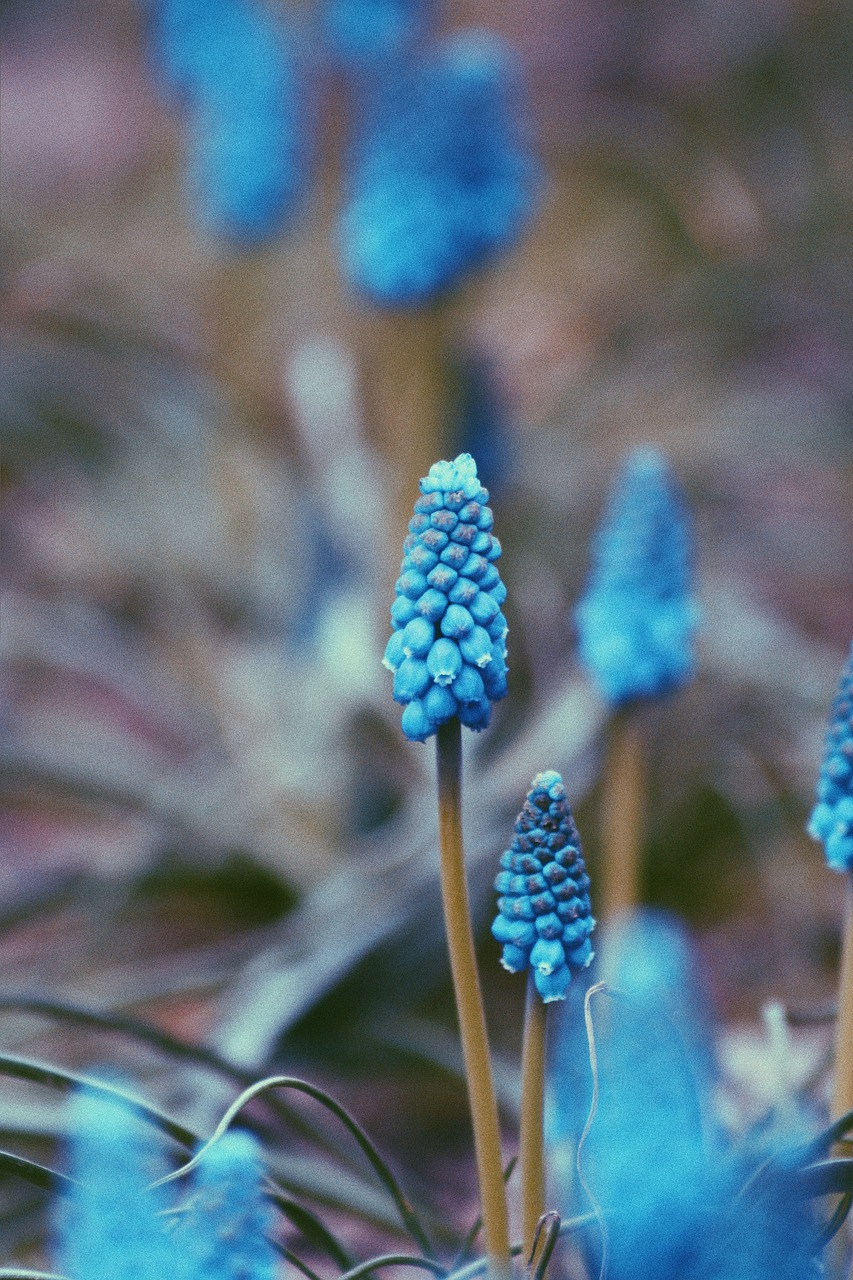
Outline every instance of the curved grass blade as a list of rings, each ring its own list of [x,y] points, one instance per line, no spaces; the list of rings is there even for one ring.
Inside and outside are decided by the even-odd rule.
[[[813,1164],[797,1170],[792,1176],[796,1194],[808,1199],[838,1193],[845,1195],[853,1194],[853,1158],[838,1158]]]
[[[43,1190],[65,1192],[73,1181],[65,1175],[16,1154],[0,1150],[0,1175],[13,1176]]]
[[[488,1271],[488,1259],[480,1258],[459,1269],[454,1269],[446,1276],[446,1280],[472,1280]],[[591,1212],[586,1214],[562,1220],[557,1234],[561,1236],[569,1234],[589,1226],[599,1226],[598,1218],[595,1213]],[[513,1257],[519,1257],[523,1251],[523,1247],[520,1242],[512,1245],[510,1252]]]
[[[834,1237],[844,1224],[853,1204],[853,1193],[847,1193],[839,1202],[835,1210],[817,1240],[815,1252],[819,1253]]]
[[[313,1212],[276,1188],[270,1187],[268,1191],[269,1197],[276,1206],[301,1233],[307,1241],[324,1252],[344,1271],[354,1266],[352,1257],[334,1235]]]
[[[10,1055],[0,1055],[0,1074],[58,1089],[66,1093],[75,1088],[85,1088],[105,1094],[160,1129],[187,1151],[200,1146],[201,1138],[176,1120],[133,1094],[85,1075]],[[228,1111],[215,1134],[188,1163],[162,1181],[167,1181],[183,1174],[192,1168],[206,1148],[225,1132],[237,1111],[260,1092],[262,1087],[268,1087],[268,1082],[261,1080],[250,1089],[246,1089]],[[403,1197],[393,1176],[357,1123],[341,1109],[346,1116],[345,1124],[354,1126],[387,1172],[387,1177],[397,1189],[397,1197]],[[328,1199],[334,1207],[361,1217],[360,1208],[343,1199]],[[339,1266],[351,1266],[351,1259],[340,1244],[330,1252]],[[301,1087],[301,1092],[324,1095],[321,1089],[298,1079],[294,1087]],[[270,1181],[269,1192],[279,1193],[278,1185]],[[325,1095],[333,1111],[340,1104]],[[325,1239],[329,1243],[332,1236],[318,1232],[318,1240]]]
[[[198,1141],[197,1135],[159,1109],[122,1089],[86,1075],[50,1066],[39,1062],[10,1055],[0,1055],[0,1074],[48,1086],[66,1092],[75,1088],[82,1088],[107,1095],[127,1108],[143,1119],[159,1128],[184,1148],[192,1149]]]
[[[244,1091],[226,1111],[211,1137],[184,1166],[163,1178],[156,1185],[182,1177],[194,1168],[213,1144],[219,1140],[239,1113],[248,1103],[268,1090],[281,1088],[303,1093],[319,1102],[333,1113],[351,1134],[393,1200],[406,1229],[427,1257],[435,1258],[435,1252],[415,1211],[405,1196],[390,1169],[364,1130],[343,1106],[322,1089],[298,1078],[286,1076],[271,1076],[255,1083]]]
[[[529,1258],[526,1264],[526,1280],[544,1280],[550,1260],[559,1236],[561,1221],[560,1215],[555,1211],[548,1211],[541,1216],[536,1225]]]
[[[276,1242],[272,1242],[274,1247],[278,1254],[294,1267],[308,1280],[321,1280],[320,1276],[302,1260],[290,1250]]]
[[[798,1163],[804,1164],[809,1163],[825,1153],[849,1134],[853,1134],[853,1109],[843,1114],[813,1139],[797,1153]]]
[[[412,1255],[392,1253],[378,1256],[359,1264],[343,1274],[338,1280],[359,1280],[377,1270],[392,1266],[406,1266],[428,1271],[432,1274],[443,1278],[448,1275],[448,1270],[444,1265],[433,1259]]]
[[[68,1280],[68,1278],[56,1273],[49,1273],[36,1270],[14,1267],[9,1268],[5,1267],[0,1267],[0,1280]]]
[[[254,1073],[240,1067],[208,1047],[191,1043],[168,1033],[142,1019],[94,1010],[69,1001],[32,996],[0,993],[0,1012],[19,1012],[30,1013],[125,1036],[145,1043],[167,1055],[190,1062],[231,1080],[244,1089],[260,1078]],[[293,1108],[273,1097],[266,1100],[268,1106],[302,1135],[309,1137],[325,1149],[337,1153],[333,1144]]]

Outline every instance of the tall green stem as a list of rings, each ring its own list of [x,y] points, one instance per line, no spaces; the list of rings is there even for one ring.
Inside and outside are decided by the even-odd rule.
[[[546,1050],[547,1009],[535,986],[532,973],[529,973],[527,985],[522,1058],[520,1133],[520,1177],[521,1181],[523,1258],[529,1258],[532,1249],[537,1224],[545,1209],[544,1118],[544,1081]]]
[[[631,712],[621,711],[615,716],[611,726],[610,740],[605,772],[602,817],[604,852],[605,856],[602,901],[602,918],[609,923],[618,916],[634,910],[638,904],[640,892],[641,864],[645,811],[645,768],[643,756],[643,741],[640,728]]]
[[[837,1118],[853,1108],[853,874],[848,879],[842,951],[836,1040],[835,1073],[833,1099],[833,1118]]]
[[[455,717],[439,729],[436,738],[442,895],[450,961],[467,1081],[481,1199],[485,1246],[494,1280],[504,1280],[511,1271],[507,1210],[502,1168],[500,1134],[483,1004],[476,962],[464,859],[461,816],[461,724]]]

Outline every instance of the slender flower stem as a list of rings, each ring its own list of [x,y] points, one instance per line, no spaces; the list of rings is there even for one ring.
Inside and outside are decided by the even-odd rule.
[[[621,711],[613,719],[605,774],[602,819],[605,858],[602,891],[602,917],[608,922],[636,908],[639,901],[645,801],[645,770],[643,756],[643,740],[640,728],[631,712]]]
[[[835,1077],[832,1114],[835,1119],[853,1109],[853,872],[848,877],[846,900],[846,910],[842,948],[838,1014],[836,1038]]]
[[[533,1245],[537,1224],[545,1209],[545,1179],[543,1123],[544,1113],[544,1083],[547,1017],[547,1008],[537,990],[530,971],[527,983],[522,1059],[520,1131],[520,1154],[519,1159],[521,1184],[523,1257],[529,1258]]]
[[[484,1011],[475,955],[464,861],[461,816],[461,724],[455,717],[439,728],[436,739],[442,895],[451,967],[469,1096],[486,1247],[490,1271],[496,1280],[511,1274],[509,1236],[498,1119]]]

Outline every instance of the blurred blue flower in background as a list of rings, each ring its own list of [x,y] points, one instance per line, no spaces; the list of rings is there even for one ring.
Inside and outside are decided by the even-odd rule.
[[[60,1269],[72,1280],[162,1280],[166,1276],[181,1280],[191,1280],[184,1257],[168,1237],[158,1213],[168,1206],[162,1196],[148,1187],[163,1170],[158,1161],[158,1150],[145,1125],[125,1105],[85,1089],[76,1094],[70,1103],[70,1145],[69,1176],[74,1180],[67,1200],[59,1202],[57,1218],[57,1251]]]
[[[273,1208],[262,1194],[263,1165],[260,1144],[246,1131],[233,1130],[226,1133],[205,1153],[195,1172],[192,1209],[181,1235],[186,1240],[192,1264],[191,1280],[274,1280],[278,1273],[277,1254],[269,1240],[274,1224]]]
[[[518,112],[519,74],[513,51],[500,37],[484,31],[472,30],[452,36],[416,63],[400,67],[379,98],[354,156],[348,198],[340,220],[339,237],[344,273],[354,288],[376,303],[392,306],[421,305],[457,282],[480,263],[514,242],[532,212],[540,174],[523,140]]]
[[[425,26],[432,5],[429,0],[326,0],[323,10],[323,24],[327,41],[333,51],[343,62],[357,66],[377,66],[402,53],[421,32]]]
[[[616,994],[597,996],[592,1008],[598,1068],[598,1103],[578,1157],[585,1187],[576,1186],[575,1151],[589,1111],[592,1086],[583,1018],[575,1001],[558,1021],[556,1041],[550,1062],[547,1131],[562,1212],[588,1209],[591,1196],[607,1221],[608,1276],[613,1280],[802,1280],[816,1274],[810,1257],[816,1246],[814,1223],[783,1181],[769,1181],[762,1195],[739,1194],[751,1171],[742,1153],[733,1152],[711,1119],[715,1076],[709,1023],[705,1015],[688,938],[676,920],[661,912],[643,911],[609,927],[600,943],[599,970]],[[755,1163],[774,1153],[763,1148]]]
[[[694,668],[693,639],[698,613],[692,594],[691,571],[691,539],[688,519],[678,487],[665,458],[651,447],[635,450],[624,463],[591,547],[592,567],[584,595],[575,609],[580,658],[610,702],[617,706],[636,698],[656,696],[677,688],[691,678]]]
[[[573,973],[588,967],[593,957],[590,938],[595,926],[588,893],[589,881],[573,816],[560,775],[552,770],[539,774],[533,781],[525,803],[516,821],[512,847],[501,856],[501,871],[495,881],[499,913],[492,925],[492,934],[503,946],[501,964],[512,973],[531,968],[537,990],[545,1003],[565,998]]]
[[[489,493],[481,486],[473,457],[462,453],[452,462],[437,462],[420,482],[421,496],[415,504],[391,613],[393,631],[382,662],[394,675],[394,699],[403,704],[402,729],[411,740],[423,741],[454,716],[471,729],[480,730],[489,726],[492,702],[507,694],[506,620],[501,610],[507,592],[494,563],[501,554],[500,544],[491,532],[494,516],[487,505]]]
[[[840,677],[838,688],[830,713],[823,761],[817,785],[817,802],[812,812],[808,826],[809,835],[823,843],[828,865],[839,872],[853,871],[853,643],[851,651]]]
[[[73,1181],[67,1200],[59,1204],[56,1227],[58,1264],[70,1280],[224,1280],[276,1280],[279,1258],[269,1238],[274,1228],[273,1208],[262,1192],[264,1171],[259,1143],[245,1131],[228,1131],[209,1148],[195,1168],[187,1210],[177,1215],[171,1231],[165,1226],[170,1206],[163,1186],[151,1186],[164,1171],[162,1152],[145,1124],[126,1106],[104,1094],[83,1089],[71,1099],[69,1173]]]
[[[160,0],[152,12],[154,57],[163,82],[185,99],[188,113],[187,146],[187,186],[199,225],[208,234],[246,246],[255,245],[278,233],[290,216],[305,175],[308,127],[304,85],[300,87],[296,56],[281,24],[266,6],[254,0]]]

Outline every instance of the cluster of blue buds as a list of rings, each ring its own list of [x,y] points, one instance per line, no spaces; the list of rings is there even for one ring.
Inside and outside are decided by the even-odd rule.
[[[584,596],[575,609],[580,659],[593,676],[606,698],[615,705],[663,694],[683,685],[694,674],[693,637],[699,614],[691,592],[691,538],[687,515],[675,480],[664,457],[651,447],[635,450],[625,462],[592,545],[592,569]]]
[[[456,283],[477,265],[514,242],[533,208],[539,172],[523,142],[517,116],[518,71],[510,48],[494,34],[474,30],[452,37],[416,63],[401,65],[379,101],[355,154],[348,198],[340,223],[340,242],[344,273],[354,287],[376,303],[391,306],[421,305]]]
[[[853,872],[853,643],[851,652],[840,678],[837,693],[831,708],[823,762],[817,786],[817,800],[808,825],[809,835],[823,843],[828,864],[835,870]]]
[[[327,40],[332,49],[343,62],[357,66],[377,66],[401,54],[419,33],[425,21],[426,12],[431,6],[428,0],[326,0],[323,13],[323,21]]]
[[[561,777],[552,770],[537,775],[515,824],[515,833],[511,848],[501,856],[501,871],[495,880],[499,912],[492,926],[492,934],[503,947],[501,963],[511,973],[532,969],[535,985],[545,1003],[565,998],[573,974],[589,965],[593,957],[590,937],[595,927],[588,891],[590,883],[581,850],[580,841]]]
[[[402,728],[408,739],[423,741],[454,716],[471,729],[482,730],[489,725],[492,702],[507,693],[506,645],[507,625],[501,608],[507,592],[494,563],[501,554],[500,544],[491,532],[494,516],[487,505],[489,493],[480,485],[473,457],[463,453],[453,461],[436,462],[420,483],[421,496],[415,504],[391,613],[394,630],[382,661],[394,674],[394,699],[404,705]]]
[[[238,1280],[274,1280],[279,1273],[276,1251],[268,1237],[273,1228],[272,1207],[262,1194],[263,1168],[256,1139],[241,1131],[228,1132],[207,1151],[196,1168],[189,1205],[169,1230],[169,1205],[164,1186],[151,1186],[163,1171],[162,1156],[144,1126],[127,1106],[93,1091],[83,1090],[72,1101],[70,1124],[70,1192],[58,1207],[56,1229],[58,1265],[69,1280]]]
[[[158,0],[153,9],[153,33],[155,54],[162,79],[185,100],[189,111],[187,184],[200,226],[215,236],[246,245],[258,244],[278,232],[290,214],[303,177],[305,128],[303,104],[294,57],[281,26],[267,6],[257,0]]]

